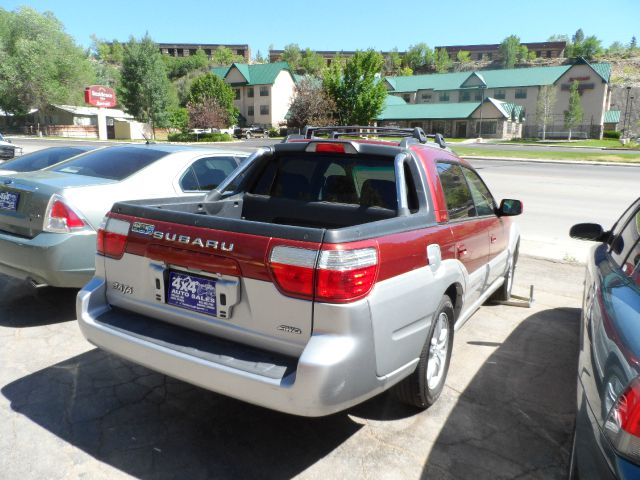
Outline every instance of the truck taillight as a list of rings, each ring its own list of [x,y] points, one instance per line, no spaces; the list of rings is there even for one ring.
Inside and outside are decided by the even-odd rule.
[[[331,303],[344,303],[357,300],[368,295],[376,281],[378,260],[378,254],[376,248],[366,248],[350,250],[324,250],[320,251],[308,249],[284,246],[275,246],[271,253],[270,266],[276,283],[285,294],[308,299],[314,298],[319,301]]]
[[[105,217],[98,231],[97,240],[97,253],[116,259],[119,259],[123,256],[126,246],[130,226],[129,222],[113,218]]]
[[[272,249],[270,260],[270,264],[271,270],[278,285],[283,292],[296,296],[306,298],[311,298],[313,294],[314,267],[317,259],[318,251],[308,249],[285,246],[277,246]]]
[[[356,300],[364,297],[371,291],[376,279],[378,260],[377,250],[373,248],[363,248],[354,250],[327,250],[321,251],[318,263],[316,290],[316,299],[320,301],[342,303]]]
[[[636,377],[620,395],[611,409],[604,424],[604,430],[606,435],[616,450],[636,463],[640,463],[640,377]]]
[[[87,224],[75,210],[67,203],[63,199],[60,195],[54,194],[51,198],[45,212],[43,230],[48,232],[59,233],[70,233],[88,228]]]

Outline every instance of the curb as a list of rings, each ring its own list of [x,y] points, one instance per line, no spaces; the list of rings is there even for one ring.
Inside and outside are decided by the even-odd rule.
[[[531,158],[509,157],[481,156],[473,156],[461,155],[460,158],[471,160],[492,160],[501,161],[501,160],[528,163],[568,164],[579,165],[614,166],[621,166],[633,168],[637,168],[640,167],[640,163],[620,162],[609,162],[591,161],[577,160],[555,159],[539,159]]]
[[[582,149],[589,149],[603,151],[615,151],[636,152],[640,153],[640,149],[636,148],[612,147],[590,146],[568,145],[553,145],[530,143],[520,143],[516,144],[508,143],[483,143],[486,145],[518,146],[523,146],[543,148],[559,148]]]

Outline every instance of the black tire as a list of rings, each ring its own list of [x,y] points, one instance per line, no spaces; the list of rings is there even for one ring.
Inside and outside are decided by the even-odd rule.
[[[453,343],[454,310],[453,305],[449,297],[445,295],[440,302],[421,353],[419,362],[414,372],[395,386],[393,390],[396,397],[402,402],[419,408],[426,409],[435,403],[443,389],[448,371]],[[435,384],[429,385],[427,378],[429,370],[429,363],[430,351],[438,323],[441,318],[446,321],[447,326],[446,337],[446,351],[444,355],[444,364]],[[432,354],[432,361],[434,361],[436,356]]]
[[[249,132],[247,132],[246,137],[247,139],[251,139],[252,138],[252,134]]]
[[[509,267],[504,277],[504,281],[502,285],[492,295],[490,299],[494,301],[508,301],[511,297],[513,285],[519,252],[519,240],[514,250],[512,257],[511,256]]]

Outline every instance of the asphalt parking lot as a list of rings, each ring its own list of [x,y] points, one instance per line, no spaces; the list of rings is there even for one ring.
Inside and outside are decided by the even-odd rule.
[[[259,408],[172,379],[101,352],[83,340],[75,321],[74,290],[34,289],[25,284],[0,275],[0,479],[114,479],[135,477],[144,479],[279,478],[438,479],[565,478],[574,413],[579,313],[584,266],[521,257],[515,290],[524,294],[532,283],[536,288],[536,301],[531,309],[486,304],[456,334],[450,373],[442,397],[431,410],[419,412],[399,404],[389,395],[382,395],[348,411],[319,419],[299,418]]]

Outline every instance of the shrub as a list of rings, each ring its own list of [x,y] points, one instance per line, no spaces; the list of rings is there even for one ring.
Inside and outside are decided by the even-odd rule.
[[[268,137],[276,137],[280,136],[280,132],[278,129],[271,127],[273,128],[269,128],[268,133]]]
[[[232,141],[232,137],[226,133],[215,133],[201,134],[197,135],[192,133],[174,133],[168,135],[167,139],[171,142],[219,142]]]
[[[603,132],[603,138],[616,139],[618,139],[619,140],[621,136],[621,132],[619,131],[615,131],[607,130]]]

